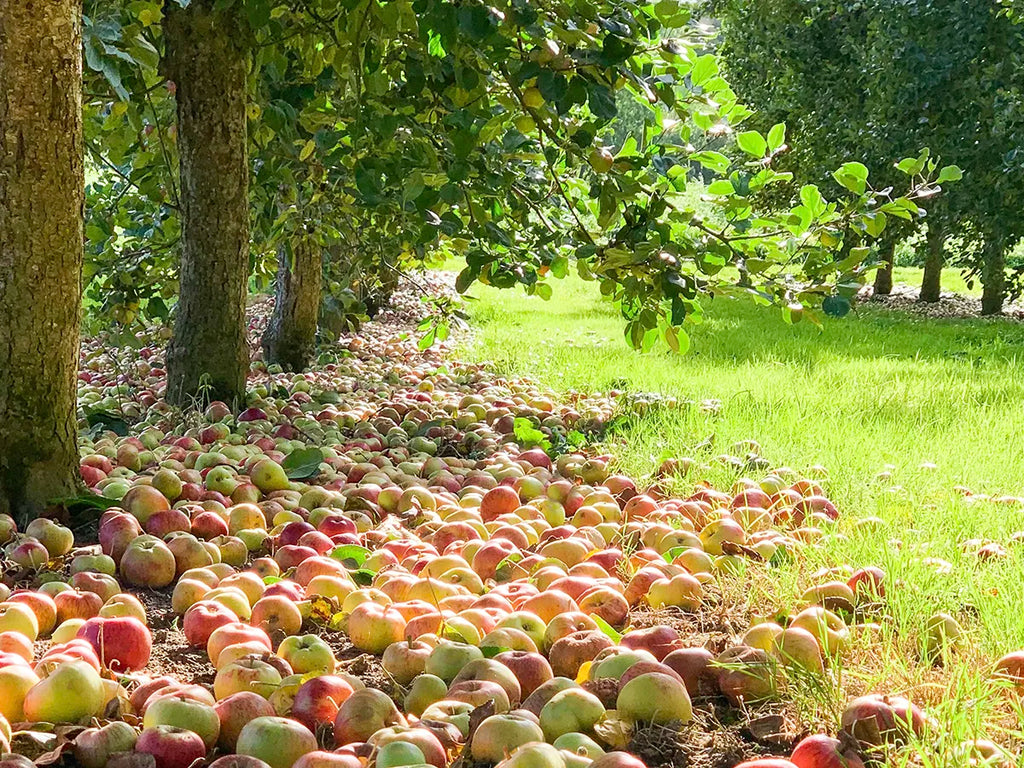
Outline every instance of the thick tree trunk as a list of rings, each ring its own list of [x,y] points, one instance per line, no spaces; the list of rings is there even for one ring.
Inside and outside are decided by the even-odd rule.
[[[182,228],[180,293],[173,337],[167,352],[168,400],[187,408],[214,399],[237,404],[244,396],[249,357],[246,341],[246,296],[249,267],[249,222],[246,93],[249,55],[244,43],[244,27],[235,5],[226,10],[214,10],[215,0],[194,0],[184,9],[174,0],[167,0],[165,7],[165,69],[176,85]]]
[[[314,354],[321,299],[322,252],[320,246],[309,237],[299,237],[280,249],[276,285],[276,301],[273,315],[262,340],[266,362],[280,364],[285,370],[300,371],[308,367]]]
[[[890,295],[893,285],[893,267],[896,242],[890,238],[886,238],[879,244],[879,255],[883,263],[876,272],[874,283],[873,291],[875,295]]]
[[[0,0],[0,511],[24,520],[43,512],[52,500],[76,495],[79,487],[76,406],[83,241],[83,211],[84,191],[82,132],[81,0]]]
[[[941,276],[944,263],[944,246],[946,235],[944,228],[934,221],[929,224],[926,240],[927,251],[919,297],[919,301],[933,303],[939,301],[941,294]]]
[[[986,315],[998,314],[1002,311],[1005,293],[1004,247],[1000,238],[991,237],[986,240],[983,253],[982,278],[983,289],[981,314]]]

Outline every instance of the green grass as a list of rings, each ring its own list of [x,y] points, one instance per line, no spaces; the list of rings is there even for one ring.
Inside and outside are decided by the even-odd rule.
[[[780,571],[763,587],[750,590],[749,601],[759,610],[792,608],[817,567],[840,564],[884,566],[894,584],[883,632],[900,650],[867,652],[883,660],[865,670],[850,670],[855,690],[906,688],[928,698],[962,703],[973,696],[992,658],[1024,646],[1024,559],[1008,536],[1024,527],[1024,508],[1019,504],[968,503],[953,487],[964,484],[977,493],[1024,495],[1024,380],[1021,371],[1024,324],[999,319],[933,320],[862,304],[848,318],[826,321],[823,332],[808,324],[786,326],[779,313],[720,298],[709,303],[706,324],[690,329],[692,350],[681,358],[663,350],[644,355],[630,350],[622,337],[623,322],[612,305],[601,300],[595,286],[574,278],[558,283],[550,303],[515,292],[474,287],[470,311],[475,335],[461,355],[490,362],[504,374],[527,376],[553,390],[650,392],[687,401],[720,400],[720,412],[711,415],[694,406],[633,416],[608,445],[621,469],[635,476],[648,476],[666,456],[694,456],[695,446],[713,436],[715,450],[697,457],[708,464],[702,475],[726,486],[736,478],[713,459],[739,440],[757,439],[770,462],[802,471],[819,464],[827,468],[826,490],[842,511],[841,534]],[[934,672],[915,657],[926,618],[939,609],[959,618],[970,638],[966,667],[935,681]],[[1010,555],[1005,561],[982,563],[959,547],[970,538],[991,538],[1006,544]],[[943,576],[921,559],[929,557],[951,561],[953,572]],[[857,529],[854,522],[869,515],[883,518],[879,530]],[[947,272],[946,289],[963,288],[956,273]],[[912,270],[900,269],[899,279],[915,278]],[[892,478],[877,477],[888,466]]]
[[[972,281],[972,286],[968,286],[960,270],[945,268],[942,274],[941,287],[943,292],[951,292],[980,298],[981,292],[980,282],[976,280]],[[894,267],[894,283],[903,283],[919,289],[921,283],[922,269],[914,267]]]

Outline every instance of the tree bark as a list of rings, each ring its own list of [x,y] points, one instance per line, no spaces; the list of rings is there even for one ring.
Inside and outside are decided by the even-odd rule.
[[[249,360],[246,338],[246,297],[249,266],[249,216],[246,100],[249,53],[244,40],[244,26],[236,3],[227,10],[214,10],[214,0],[194,0],[184,9],[174,0],[165,1],[165,72],[176,84],[182,235],[179,299],[173,337],[167,351],[167,400],[182,407],[199,406],[214,399],[237,405],[243,399]]]
[[[890,295],[893,285],[893,274],[894,256],[896,244],[895,240],[886,237],[879,245],[879,254],[883,263],[876,272],[874,283],[873,291],[875,295]]]
[[[945,228],[933,220],[929,224],[926,239],[927,252],[925,261],[919,300],[923,302],[933,303],[939,301],[941,294],[941,276],[944,263],[944,246],[946,237]]]
[[[983,288],[981,314],[986,315],[998,314],[1002,311],[1005,295],[1004,247],[1001,238],[989,237],[986,241],[983,252],[983,262],[981,274]]]
[[[41,513],[55,500],[76,495],[79,489],[76,407],[83,244],[82,46],[80,0],[0,0],[0,511],[24,521]]]
[[[266,362],[280,364],[285,370],[300,371],[308,367],[314,355],[321,299],[322,251],[319,245],[309,237],[299,237],[280,249],[276,285],[276,299],[274,312],[262,340]]]

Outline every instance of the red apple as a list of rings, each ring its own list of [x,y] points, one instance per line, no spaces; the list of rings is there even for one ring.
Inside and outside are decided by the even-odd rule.
[[[851,747],[846,746],[839,740],[823,734],[808,736],[798,744],[789,759],[796,768],[864,768],[864,764]]]
[[[205,758],[207,750],[201,737],[192,731],[161,725],[143,730],[136,743],[136,752],[152,755],[156,762],[156,768],[189,768],[196,762]]]
[[[524,651],[507,651],[496,655],[494,660],[508,667],[516,677],[519,682],[523,700],[527,697],[542,684],[553,678],[553,671],[547,659],[539,653]]]
[[[85,624],[79,631],[77,636],[87,640],[95,651],[102,664],[114,672],[136,671],[144,668],[150,659],[152,643],[152,637],[147,627],[134,617],[122,617],[108,618],[96,617],[87,620]]]
[[[354,692],[352,686],[343,678],[333,675],[322,675],[308,680],[300,685],[294,696],[290,715],[314,732],[322,725],[334,723],[339,708]]]
[[[89,619],[97,616],[104,602],[103,598],[94,592],[71,590],[61,592],[54,596],[57,624],[73,618]]]
[[[660,661],[679,646],[680,640],[678,633],[675,629],[666,625],[657,625],[645,629],[633,630],[625,634],[620,641],[620,645],[637,650],[647,650]]]
[[[243,691],[227,697],[216,703],[215,710],[220,721],[220,731],[217,744],[224,750],[233,751],[242,728],[249,722],[259,717],[276,715],[273,707],[266,698],[250,691]]]
[[[239,617],[230,609],[221,603],[210,600],[200,600],[187,609],[182,620],[182,629],[188,643],[194,647],[205,647],[214,631],[218,628],[239,622]]]

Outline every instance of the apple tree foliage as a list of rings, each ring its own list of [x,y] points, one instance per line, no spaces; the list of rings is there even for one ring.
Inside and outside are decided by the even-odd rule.
[[[758,111],[749,122],[756,127],[786,121],[795,145],[779,166],[810,180],[827,180],[835,156],[852,157],[879,171],[880,183],[898,183],[899,171],[888,161],[926,146],[943,159],[964,169],[964,179],[928,206],[931,229],[959,235],[969,230],[984,246],[961,253],[961,265],[985,278],[987,309],[997,312],[1002,300],[1002,253],[1024,234],[1021,193],[1024,152],[1024,66],[1024,31],[998,4],[977,0],[870,0],[857,4],[795,0],[766,0],[756,3],[722,0],[712,6],[722,22],[719,50],[725,69],[743,99]]]
[[[925,155],[888,172],[902,149],[883,156],[877,181],[866,164],[831,146],[834,184],[800,184],[779,165],[788,153],[786,126],[780,121],[757,129],[690,20],[690,6],[671,0],[509,0],[492,4],[470,0],[193,0],[234,15],[251,55],[248,94],[252,221],[251,280],[257,289],[272,279],[275,254],[290,237],[313,238],[325,252],[325,270],[343,286],[386,291],[399,272],[455,254],[466,259],[456,285],[464,292],[475,282],[551,298],[553,279],[574,271],[598,283],[624,316],[626,338],[637,348],[649,348],[661,337],[676,351],[688,347],[684,323],[701,321],[703,295],[741,296],[782,309],[787,319],[816,318],[816,308],[844,315],[871,262],[865,243],[895,221],[917,221],[923,213],[918,204],[960,173]],[[86,142],[96,173],[88,189],[87,256],[88,295],[125,320],[139,313],[166,314],[177,291],[176,257],[180,244],[174,88],[161,71],[163,5],[154,0],[85,0]],[[623,100],[650,114],[649,130],[613,141]],[[686,189],[697,173],[710,182],[700,211]],[[426,330],[428,341],[447,335],[450,306]],[[774,189],[771,206],[759,201]]]

